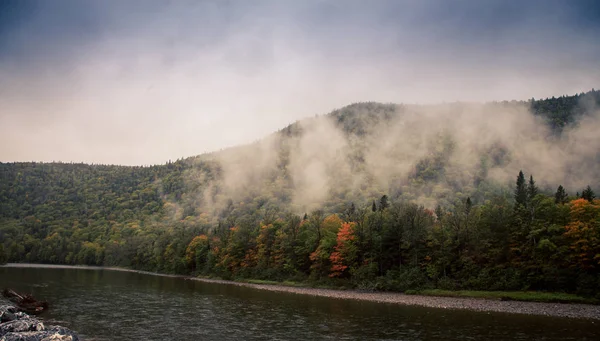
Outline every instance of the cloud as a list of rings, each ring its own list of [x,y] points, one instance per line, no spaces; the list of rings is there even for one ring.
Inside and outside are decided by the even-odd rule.
[[[262,198],[300,214],[322,207],[335,211],[343,209],[335,205],[353,203],[361,204],[387,193],[393,200],[400,197],[418,202],[432,208],[439,204],[450,204],[450,200],[476,194],[478,187],[480,192],[475,200],[490,199],[494,192],[484,193],[492,188],[503,189],[513,185],[519,170],[524,171],[527,176],[532,174],[543,191],[554,191],[559,184],[574,193],[589,184],[597,185],[596,166],[599,159],[600,141],[596,133],[600,128],[600,110],[593,108],[575,124],[566,128],[559,137],[552,131],[542,117],[533,115],[526,102],[488,104],[465,104],[459,103],[423,106],[405,106],[373,104],[356,104],[342,109],[332,115],[321,116],[298,122],[289,129],[247,146],[234,148],[211,155],[210,159],[218,161],[222,170],[220,202],[212,202],[209,208],[222,207],[230,198],[235,203]],[[200,211],[207,207],[200,205]]]
[[[154,164],[254,141],[299,119],[323,113],[357,101],[432,103],[461,100],[474,101],[535,98],[590,90],[600,75],[595,63],[600,55],[596,21],[589,19],[592,3],[540,2],[492,1],[484,5],[477,1],[462,1],[450,5],[443,1],[379,1],[368,4],[357,0],[341,3],[333,1],[269,1],[135,2],[103,1],[16,2],[3,2],[3,13],[10,13],[10,20],[0,20],[0,112],[0,161],[76,161],[124,164]]]

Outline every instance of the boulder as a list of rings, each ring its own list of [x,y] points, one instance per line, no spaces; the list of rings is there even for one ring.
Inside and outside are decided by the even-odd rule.
[[[13,313],[9,311],[3,311],[1,312],[0,313],[0,323],[3,323],[13,321],[18,319],[16,315]]]
[[[18,319],[29,318],[29,314],[28,316],[26,313],[19,311],[14,314],[14,316]]]
[[[41,321],[36,318],[31,317],[27,314],[21,311],[20,306],[18,307],[0,302],[0,341],[78,341],[79,339],[76,333],[66,328],[59,326],[45,326]]]
[[[33,318],[21,318],[23,319],[18,319],[8,322],[0,323],[0,336],[4,336],[6,334],[13,332],[45,331],[43,323],[37,319]]]
[[[28,318],[30,316],[25,313],[20,311],[15,307],[10,305],[1,305],[0,308],[0,323],[8,322],[24,318]]]
[[[9,333],[0,338],[0,341],[79,341],[78,336],[73,332],[65,328],[59,327],[59,329],[50,329],[45,331],[29,332],[15,332]]]
[[[7,311],[13,313],[19,312],[17,311],[19,310],[15,307],[11,305],[0,305],[0,313]]]
[[[0,323],[2,323],[12,321],[17,319],[17,316],[15,315],[18,311],[17,310],[14,306],[7,305],[4,305],[0,306]]]
[[[7,334],[0,338],[0,341],[79,341],[79,338],[76,333],[66,328],[58,326],[54,326],[44,331],[26,332],[12,332]]]

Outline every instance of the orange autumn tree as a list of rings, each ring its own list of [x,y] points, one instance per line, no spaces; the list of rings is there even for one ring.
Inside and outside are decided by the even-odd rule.
[[[331,253],[330,260],[332,264],[329,277],[342,277],[347,275],[350,268],[356,260],[357,256],[357,249],[355,241],[356,239],[354,232],[355,222],[343,222],[337,234],[337,245],[334,247],[335,251]]]
[[[600,267],[600,200],[594,200],[591,202],[585,199],[582,198],[571,201],[570,206],[570,222],[565,228],[566,230],[564,235],[570,240],[570,248],[573,260],[572,264],[586,268],[595,268]]]

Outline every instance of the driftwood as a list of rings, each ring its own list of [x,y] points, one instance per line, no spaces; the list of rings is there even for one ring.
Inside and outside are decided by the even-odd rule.
[[[29,294],[20,294],[11,289],[7,288],[3,290],[2,295],[13,303],[18,308],[26,313],[35,315],[39,314],[48,309],[48,303],[45,301],[39,301]]]

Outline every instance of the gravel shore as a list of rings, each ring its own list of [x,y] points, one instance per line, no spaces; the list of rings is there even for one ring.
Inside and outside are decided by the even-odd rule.
[[[537,315],[600,320],[600,305],[575,304],[571,303],[548,303],[513,301],[505,301],[485,299],[408,295],[400,293],[374,292],[362,292],[350,290],[343,290],[308,288],[266,284],[255,284],[223,280],[209,279],[185,276],[159,274],[150,272],[118,268],[110,268],[83,266],[74,266],[27,264],[7,264],[6,267],[71,268],[123,271],[162,276],[179,278],[204,282],[240,286],[264,290],[339,299],[349,299],[394,304],[410,305],[446,309],[462,309],[485,312],[494,312]]]
[[[393,304],[410,305],[447,309],[462,309],[485,312],[495,312],[551,316],[558,317],[579,318],[600,320],[600,305],[531,302],[513,301],[505,301],[486,299],[443,297],[408,295],[400,293],[374,292],[362,292],[350,290],[340,290],[294,287],[278,285],[244,283],[230,281],[187,277],[190,279],[205,282],[248,287],[263,290],[341,299],[359,300]]]

